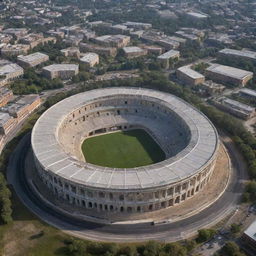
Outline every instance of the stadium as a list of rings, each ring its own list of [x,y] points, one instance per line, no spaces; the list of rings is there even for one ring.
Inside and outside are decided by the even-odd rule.
[[[38,120],[33,129],[31,139],[32,150],[37,173],[42,181],[55,196],[70,205],[90,210],[92,216],[107,213],[114,213],[123,216],[138,213],[151,212],[176,206],[198,194],[210,181],[214,169],[219,148],[219,141],[216,129],[208,119],[194,107],[173,95],[149,89],[135,88],[103,88],[81,93],[67,98],[48,109]]]

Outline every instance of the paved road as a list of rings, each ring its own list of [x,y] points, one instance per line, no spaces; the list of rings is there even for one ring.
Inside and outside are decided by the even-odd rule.
[[[126,225],[128,224],[103,225],[85,221],[81,221],[71,217],[63,215],[49,207],[30,190],[24,175],[24,161],[30,146],[30,136],[26,135],[21,141],[11,156],[9,163],[7,174],[8,181],[13,187],[20,199],[29,209],[46,222],[76,236],[93,240],[124,242],[141,241],[153,239],[164,241],[174,241],[186,238],[196,233],[198,229],[211,225],[217,222],[227,214],[231,213],[236,207],[237,201],[241,194],[243,187],[243,181],[247,178],[246,171],[246,167],[240,155],[229,138],[225,137],[224,142],[231,156],[231,160],[233,163],[233,174],[231,178],[230,183],[225,193],[213,204],[201,212],[189,218],[179,221],[162,225],[153,226],[148,223],[134,224]]]

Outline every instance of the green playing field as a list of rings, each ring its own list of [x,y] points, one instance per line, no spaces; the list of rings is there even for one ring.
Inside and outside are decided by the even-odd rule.
[[[82,150],[84,155],[87,162],[97,165],[109,167],[124,168],[131,168],[148,165],[162,161],[165,159],[165,154],[159,146],[148,133],[141,129],[135,129],[137,130],[124,131],[116,132],[108,134],[101,135],[86,139],[82,145]]]

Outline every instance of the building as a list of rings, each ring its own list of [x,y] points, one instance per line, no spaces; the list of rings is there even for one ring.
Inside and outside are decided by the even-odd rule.
[[[2,31],[4,34],[8,34],[14,36],[18,39],[23,36],[25,36],[28,32],[29,31],[25,28],[10,28],[6,29]]]
[[[209,80],[207,81],[205,81],[202,85],[201,83],[202,91],[203,89],[205,95],[210,96],[208,95],[220,94],[224,91],[226,87],[225,86],[221,84],[215,83],[213,81]]]
[[[159,55],[163,53],[163,48],[158,46],[150,45],[144,45],[140,47],[142,47],[142,48],[147,50],[149,54],[154,54]]]
[[[67,57],[71,57],[80,58],[80,51],[78,47],[68,47],[70,48],[62,49],[61,52],[62,54]]]
[[[206,69],[206,76],[210,79],[217,82],[230,84],[234,86],[245,86],[248,81],[252,79],[253,75],[253,73],[249,71],[244,70],[228,66],[218,64],[214,64],[212,65]]]
[[[45,54],[38,52],[23,56],[25,55],[19,55],[17,58],[17,60],[18,64],[25,68],[30,67],[34,67],[46,62],[49,60],[49,56]]]
[[[7,113],[11,116],[17,119],[18,122],[22,121],[25,118],[37,108],[40,106],[41,102],[39,95],[35,94],[32,94],[24,96],[18,98],[12,103],[2,108],[2,111]]]
[[[96,43],[107,47],[111,47],[122,48],[128,45],[130,41],[130,37],[125,35],[102,35],[104,36],[97,37],[93,39],[92,40]]]
[[[170,60],[178,60],[180,56],[180,52],[175,50],[171,50],[157,57],[158,62],[160,63],[162,67],[166,68],[170,68],[169,67]]]
[[[1,55],[4,57],[16,56],[21,55],[26,55],[30,49],[30,47],[29,45],[21,44],[16,44],[14,45],[7,45],[2,48],[1,49]]]
[[[193,19],[198,20],[204,20],[208,18],[208,15],[206,14],[201,13],[197,12],[191,11],[187,13],[187,16]]]
[[[81,62],[85,64],[89,67],[92,67],[98,64],[99,64],[99,55],[95,53],[89,53],[91,52],[84,54],[85,55],[81,58],[80,59]]]
[[[252,252],[256,253],[256,221],[254,221],[244,232],[242,238],[243,244],[249,248]]]
[[[117,49],[113,47],[101,47],[96,45],[85,43],[80,43],[79,46],[82,52],[94,52],[100,55],[101,55],[109,57],[115,57],[117,53]]]
[[[59,78],[64,80],[69,79],[78,74],[79,70],[79,66],[75,64],[52,64],[54,65],[50,65],[43,68],[42,72],[44,76],[50,79]]]
[[[93,90],[78,94],[63,100],[49,109],[39,118],[32,131],[31,140],[35,166],[34,171],[45,185],[45,189],[51,191],[53,197],[61,198],[63,203],[70,204],[74,207],[81,207],[92,216],[107,218],[114,221],[117,215],[120,220],[127,220],[127,213],[130,217],[134,214],[152,212],[174,207],[191,198],[198,193],[203,193],[202,190],[210,183],[219,150],[218,134],[212,123],[200,112],[186,102],[170,94],[152,90],[139,88],[122,88],[118,87]],[[85,162],[80,149],[81,141],[92,136],[113,131],[135,129],[139,127],[150,132],[151,136],[155,139],[166,155],[166,160],[152,165],[127,169],[109,168],[98,166],[93,166]]]
[[[255,108],[254,108],[250,106],[239,102],[225,97],[223,97],[219,99],[215,101],[214,100],[214,104],[221,109],[237,117],[244,119],[248,119],[253,117],[254,115],[255,117]]]
[[[186,66],[185,66],[178,68],[176,72],[177,78],[185,84],[190,86],[194,86],[199,84],[203,84],[205,81],[205,76],[196,71],[192,69],[190,65]]]
[[[256,101],[256,91],[254,90],[252,90],[247,88],[243,88],[239,90],[239,94],[240,96],[248,99],[254,101]]]
[[[219,57],[230,58],[231,58],[231,61],[233,57],[234,58],[239,59],[250,60],[254,62],[256,62],[256,52],[252,51],[244,50],[238,50],[226,48],[224,49],[219,51],[218,53]]]
[[[147,50],[136,46],[132,46],[128,47],[125,47],[122,49],[124,53],[125,56],[130,59],[130,58],[134,58],[143,56],[147,55]]]
[[[0,134],[2,135],[6,135],[13,129],[17,122],[18,121],[7,113],[1,112],[0,113]]]
[[[1,88],[0,89],[0,107],[2,107],[6,105],[11,99],[12,101],[13,96],[13,92],[10,89],[3,87]]]
[[[149,23],[133,22],[129,21],[122,24],[129,28],[132,28],[138,30],[146,30],[152,28],[152,25]]]
[[[33,34],[29,34],[21,38],[20,38],[19,42],[23,44],[29,45],[31,49],[32,49],[38,45],[40,44],[44,44],[43,45],[50,42],[56,43],[56,38],[54,37],[44,37],[43,34],[39,34],[31,33]]]
[[[18,78],[22,77],[24,73],[24,72],[23,68],[16,64],[12,63],[11,64],[7,64],[3,66],[0,67],[0,86],[4,86],[5,85],[9,82]]]

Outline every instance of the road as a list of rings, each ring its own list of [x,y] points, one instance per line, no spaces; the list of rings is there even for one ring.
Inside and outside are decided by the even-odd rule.
[[[69,216],[66,216],[49,207],[36,195],[32,192],[26,180],[24,173],[24,163],[30,144],[30,135],[26,135],[21,141],[11,156],[7,172],[8,183],[10,183],[23,203],[40,218],[46,222],[70,234],[83,238],[100,241],[127,242],[136,242],[148,240],[157,240],[169,242],[180,240],[196,234],[197,230],[204,227],[208,227],[216,223],[236,209],[237,202],[243,189],[243,183],[247,178],[246,167],[240,155],[229,138],[225,137],[223,140],[230,154],[233,165],[233,174],[227,189],[221,197],[209,207],[195,215],[183,220],[162,225],[154,226],[148,223],[132,224],[122,224],[108,225],[98,224],[90,222],[78,220]]]

